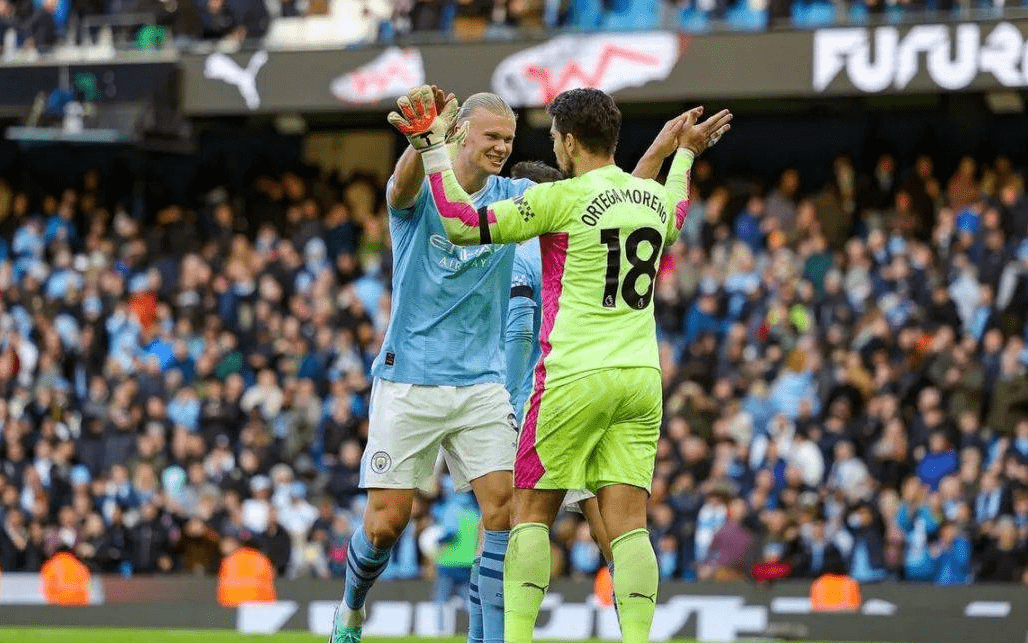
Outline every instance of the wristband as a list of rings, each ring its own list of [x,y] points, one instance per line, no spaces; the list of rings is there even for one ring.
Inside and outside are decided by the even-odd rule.
[[[421,152],[422,159],[426,175],[438,173],[452,168],[450,156],[445,144],[441,144],[427,148]]]

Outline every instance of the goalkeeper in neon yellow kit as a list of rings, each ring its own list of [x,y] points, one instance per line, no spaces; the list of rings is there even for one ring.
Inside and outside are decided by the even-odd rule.
[[[512,243],[539,236],[543,269],[543,317],[540,339],[542,355],[535,369],[535,382],[520,434],[514,472],[513,526],[504,570],[506,643],[528,643],[549,581],[549,528],[568,489],[587,489],[596,493],[617,569],[614,580],[624,642],[647,642],[656,600],[659,573],[646,528],[646,508],[662,414],[662,394],[652,296],[662,248],[677,239],[688,209],[688,175],[694,158],[728,130],[731,114],[723,110],[700,125],[696,121],[703,109],[692,110],[680,125],[679,145],[665,186],[623,173],[612,161],[622,118],[612,98],[597,89],[576,89],[559,94],[548,107],[557,162],[570,179],[530,188],[520,197],[477,209],[455,179],[442,139],[452,123],[433,114],[394,125],[425,148],[422,155],[433,196],[449,239],[457,245]]]

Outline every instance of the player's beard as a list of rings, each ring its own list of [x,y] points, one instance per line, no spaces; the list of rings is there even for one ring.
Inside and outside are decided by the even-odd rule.
[[[558,165],[565,178],[573,178],[575,175],[575,171],[574,163],[573,159],[569,158],[563,163],[558,159]]]

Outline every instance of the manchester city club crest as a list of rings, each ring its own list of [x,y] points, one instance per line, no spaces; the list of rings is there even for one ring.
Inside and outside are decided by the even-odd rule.
[[[370,461],[371,468],[375,473],[382,474],[389,470],[391,466],[391,458],[385,451],[380,451],[373,454]]]

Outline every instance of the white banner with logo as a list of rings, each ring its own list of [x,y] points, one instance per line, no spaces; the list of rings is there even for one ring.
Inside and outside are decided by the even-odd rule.
[[[818,30],[814,36],[813,85],[816,92],[823,92],[843,73],[859,92],[876,93],[890,89],[903,91],[923,70],[934,85],[946,90],[961,90],[969,87],[980,75],[989,74],[1002,86],[1012,88],[1028,86],[1028,47],[1020,29],[1011,23],[1002,22],[992,26],[970,23],[960,24],[955,27],[938,24],[913,26],[904,32],[894,26]]]
[[[425,84],[425,73],[424,62],[420,51],[416,48],[402,49],[393,46],[368,63],[338,77],[331,82],[330,91],[342,104],[373,104],[403,95],[412,87]]]
[[[677,34],[669,32],[649,32],[638,34],[564,35],[516,53],[502,60],[495,69],[492,79],[493,91],[515,106],[543,106],[564,90],[583,87],[597,88],[609,93],[666,79],[674,67],[680,55],[680,40]]]

